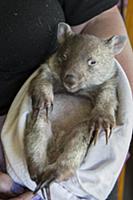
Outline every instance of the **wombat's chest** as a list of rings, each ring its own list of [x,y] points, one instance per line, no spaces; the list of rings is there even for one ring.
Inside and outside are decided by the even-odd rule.
[[[52,125],[52,127],[54,134],[61,134],[61,132],[65,132],[68,133],[76,126],[82,122],[88,120],[89,115],[92,107],[91,108],[91,104],[89,100],[83,97],[77,97],[73,95],[66,93],[62,94],[56,94],[54,100],[54,108],[52,112],[49,117]]]

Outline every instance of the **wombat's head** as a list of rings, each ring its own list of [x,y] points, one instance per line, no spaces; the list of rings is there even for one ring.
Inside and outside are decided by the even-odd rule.
[[[76,92],[81,89],[90,88],[101,84],[113,76],[115,73],[114,55],[120,53],[124,46],[126,38],[125,36],[113,36],[107,39],[101,39],[92,35],[86,35],[76,34],[71,30],[70,26],[64,23],[60,23],[58,26],[58,33],[57,35],[59,44],[59,49],[57,53],[58,61],[62,67],[62,71],[61,75],[63,83],[66,89],[70,92]]]

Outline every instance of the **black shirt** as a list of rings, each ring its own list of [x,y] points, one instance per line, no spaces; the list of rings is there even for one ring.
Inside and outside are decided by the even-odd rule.
[[[57,24],[60,22],[65,21],[72,26],[80,24],[86,21],[117,4],[119,0],[53,0],[0,0],[0,115],[5,114],[8,110],[10,105],[18,91],[24,82],[29,76],[39,65],[42,62],[50,55],[55,51],[57,45],[56,38]]]

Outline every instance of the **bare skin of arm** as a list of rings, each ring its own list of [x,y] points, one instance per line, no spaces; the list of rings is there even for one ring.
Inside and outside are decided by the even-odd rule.
[[[118,6],[116,6],[106,11],[92,19],[80,25],[72,27],[73,30],[78,33],[80,32],[83,33],[93,34],[102,38],[106,37],[110,37],[112,35],[126,35],[128,40],[127,41],[126,45],[123,51],[117,56],[116,57],[126,73],[131,86],[133,92],[133,54],[130,42],[129,41],[125,25],[117,7]]]
[[[116,6],[106,11],[94,18],[80,25],[71,28],[76,32],[79,33],[79,32],[84,33],[93,34],[100,37],[109,37],[112,35],[116,35],[120,34],[123,35],[127,35],[126,29],[124,23],[120,14],[117,7]],[[124,69],[127,75],[131,85],[133,91],[133,58],[132,49],[129,40],[128,41],[126,45],[126,46],[120,55],[117,56],[117,58],[120,63]],[[31,200],[33,196],[33,193],[31,192],[27,192],[25,193],[18,196],[19,197],[10,198],[12,200],[20,200],[24,199],[27,200]],[[3,191],[7,190],[7,185],[8,185],[10,191],[12,180],[9,178],[7,178],[7,175],[2,173],[0,173],[0,182],[5,180],[5,182],[8,184],[5,186],[5,190]],[[7,198],[8,200],[9,198],[9,197]]]

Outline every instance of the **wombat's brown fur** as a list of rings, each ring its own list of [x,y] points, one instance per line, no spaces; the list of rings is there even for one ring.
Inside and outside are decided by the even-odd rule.
[[[80,165],[84,158],[92,135],[93,135],[95,143],[101,128],[104,129],[106,136],[106,142],[107,144],[112,129],[116,123],[116,112],[118,103],[117,96],[117,70],[114,59],[114,55],[118,54],[123,48],[125,40],[125,36],[114,36],[108,39],[101,39],[91,35],[74,34],[68,25],[64,23],[60,23],[58,27],[58,35],[59,47],[56,53],[51,57],[48,60],[45,64],[42,64],[38,74],[31,82],[29,90],[32,100],[33,111],[32,111],[25,133],[25,149],[29,171],[32,179],[39,183],[40,183],[36,191],[44,186],[54,179],[65,180],[74,175],[75,171]],[[79,96],[84,96],[90,100],[91,104],[91,112],[88,121],[81,124],[72,131],[71,138],[68,135],[68,141],[67,138],[65,142],[61,147],[61,144],[55,144],[52,140],[52,133],[48,134],[48,130],[50,125],[48,121],[48,115],[54,104],[54,93],[70,93]],[[56,155],[52,161],[48,152],[46,156],[46,151],[50,152],[53,145],[58,147]],[[88,123],[88,130],[86,127],[86,123]]]

